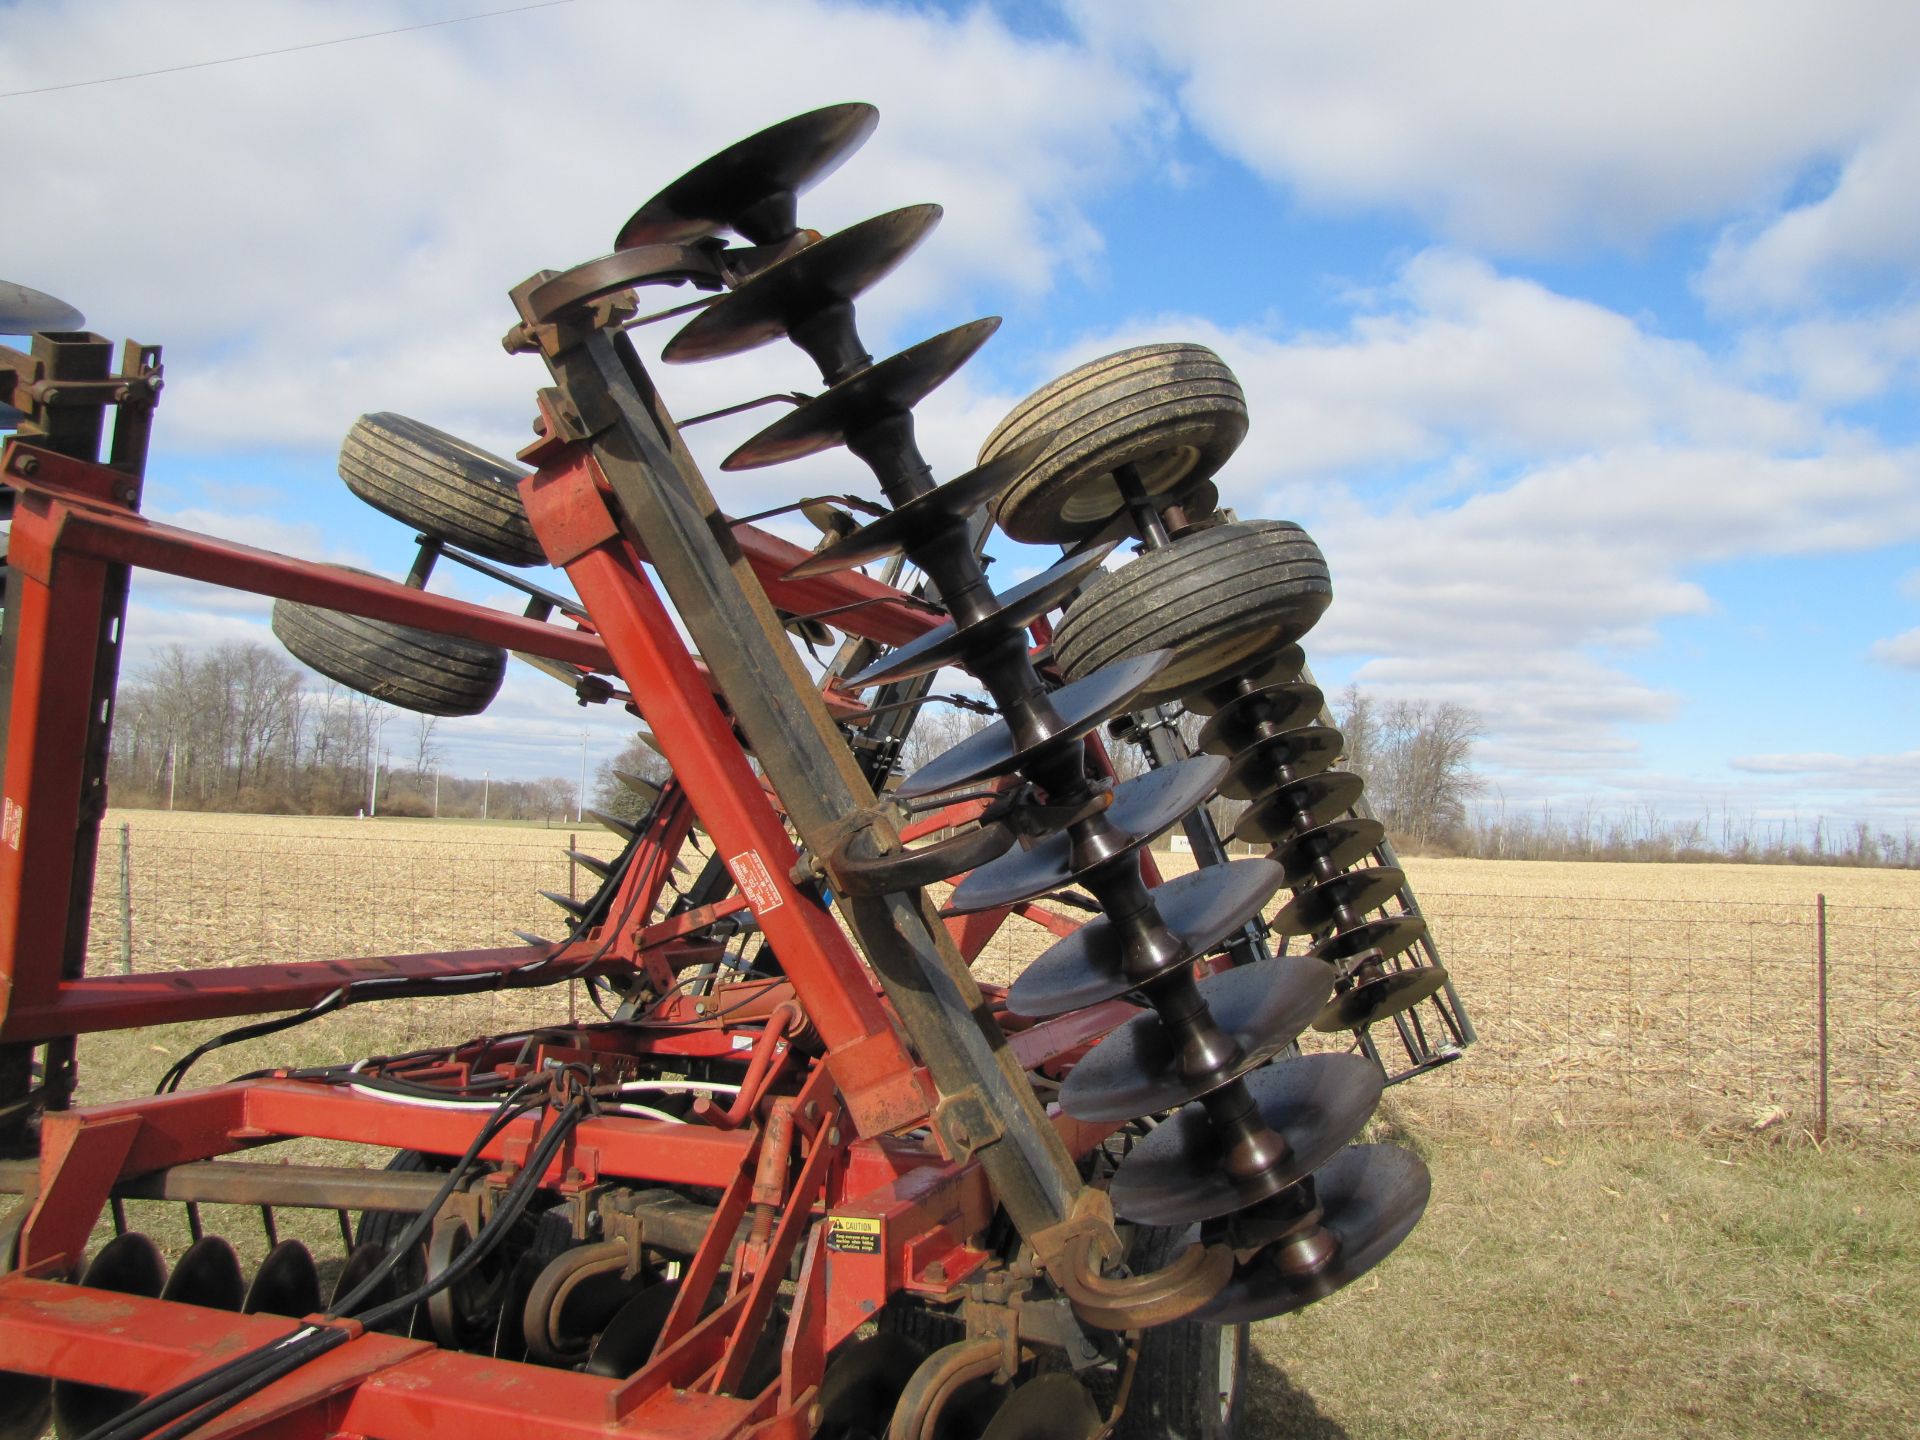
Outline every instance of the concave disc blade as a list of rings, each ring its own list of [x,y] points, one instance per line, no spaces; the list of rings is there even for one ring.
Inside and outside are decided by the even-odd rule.
[[[1222,793],[1230,798],[1245,800],[1263,795],[1278,782],[1325,772],[1333,766],[1345,744],[1339,730],[1311,724],[1262,740],[1234,754],[1227,777],[1222,783]]]
[[[1359,913],[1378,908],[1397,896],[1405,887],[1405,875],[1398,867],[1376,866],[1347,872],[1317,884],[1296,896],[1273,917],[1271,923],[1280,933],[1288,935],[1315,933],[1335,924],[1342,906]]]
[[[1284,783],[1278,790],[1255,801],[1242,816],[1235,828],[1234,838],[1249,844],[1280,842],[1300,830],[1316,827],[1350,811],[1363,795],[1364,785],[1360,777],[1345,771],[1329,771]]]
[[[585,1368],[588,1373],[621,1380],[638,1370],[648,1359],[664,1327],[678,1292],[679,1282],[675,1279],[652,1286],[626,1302],[607,1324],[595,1343]]]
[[[87,1266],[80,1282],[84,1287],[152,1298],[161,1296],[167,1277],[165,1262],[158,1248],[146,1235],[131,1231],[108,1242]],[[53,1386],[53,1411],[57,1433],[62,1436],[81,1436],[101,1427],[139,1401],[138,1393],[68,1380],[56,1380]]]
[[[1335,995],[1313,1022],[1313,1029],[1325,1033],[1361,1028],[1398,1014],[1431,997],[1444,985],[1448,977],[1444,967],[1433,965],[1388,972],[1360,983],[1344,993]]]
[[[1359,1133],[1377,1104],[1385,1082],[1379,1067],[1358,1055],[1321,1054],[1276,1063],[1244,1078],[1263,1122],[1286,1140],[1291,1152],[1285,1163],[1238,1181],[1226,1172],[1224,1151],[1202,1104],[1189,1105],[1159,1125],[1132,1149],[1113,1178],[1110,1194],[1117,1214],[1141,1224],[1185,1225],[1227,1214],[1264,1200],[1319,1168]]]
[[[1194,870],[1149,891],[1162,922],[1181,942],[1180,964],[1214,950],[1259,913],[1285,878],[1279,866],[1265,859],[1245,859]],[[1121,941],[1112,922],[1102,915],[1055,943],[1020,974],[1008,992],[1007,1005],[1015,1014],[1045,1019],[1118,997],[1155,976],[1130,981],[1121,970]]]
[[[1151,651],[1105,667],[1048,695],[1048,699],[1060,720],[1050,734],[1023,749],[1016,749],[1011,723],[1001,718],[939,755],[904,780],[894,793],[903,800],[949,790],[970,782],[1000,776],[1026,767],[1029,762],[1079,740],[1116,714],[1122,713],[1172,656],[1168,650]]]
[[[1093,857],[1079,853],[1071,830],[1049,836],[1026,851],[1016,848],[971,872],[955,890],[946,910],[957,915],[1014,904],[1072,884],[1086,873],[1119,860],[1168,829],[1212,794],[1225,763],[1216,757],[1196,756],[1139,776],[1116,787],[1105,815],[1110,822],[1108,838],[1118,837],[1118,844]]]
[[[1084,1386],[1064,1370],[1040,1374],[1014,1387],[982,1430],[978,1431],[981,1440],[1090,1440],[1106,1432],[1101,1415]]]
[[[836,384],[759,432],[730,454],[721,464],[722,471],[740,471],[789,462],[841,445],[878,420],[908,412],[966,363],[1001,325],[998,316],[961,325],[878,362]]]
[[[1197,985],[1216,1023],[1237,1045],[1239,1057],[1217,1071],[1192,1077],[1182,1074],[1176,1031],[1155,1014],[1144,1014],[1111,1033],[1069,1071],[1059,1097],[1062,1110],[1086,1122],[1115,1122],[1170,1110],[1194,1100],[1266,1062],[1293,1040],[1323,1010],[1334,976],[1322,962],[1299,956],[1281,956],[1214,974]]]
[[[1238,674],[1223,682],[1185,697],[1183,703],[1192,713],[1210,716],[1248,690],[1297,679],[1305,666],[1304,651],[1298,643],[1290,643],[1249,662]]]
[[[783,578],[791,580],[811,578],[852,568],[910,549],[973,515],[1024,473],[1028,463],[1046,441],[1040,440],[981,465],[919,496],[863,526],[792,568]]]
[[[1315,878],[1316,865],[1323,860],[1335,870],[1342,870],[1373,853],[1385,839],[1385,827],[1376,820],[1348,816],[1314,828],[1280,843],[1274,850],[1271,857],[1285,869],[1289,886],[1303,884]]]
[[[389,1252],[387,1246],[377,1241],[367,1241],[356,1245],[348,1254],[332,1288],[327,1304],[330,1312],[336,1312],[339,1305],[371,1276],[385,1260]],[[393,1278],[390,1273],[355,1309],[364,1310],[388,1298],[393,1292]]]
[[[1105,560],[1111,546],[1067,558],[997,597],[996,609],[980,620],[963,627],[950,620],[890,652],[876,663],[844,683],[850,688],[860,689],[933,671],[952,663],[964,663],[967,657],[1012,631],[1021,630],[1059,605]]]
[[[191,1245],[174,1268],[161,1292],[161,1299],[223,1311],[239,1311],[246,1289],[241,1263],[231,1244],[220,1236],[206,1235]]]
[[[1408,949],[1427,933],[1427,924],[1421,916],[1399,915],[1369,920],[1322,941],[1312,951],[1315,957],[1325,962],[1337,964],[1370,949],[1378,950],[1383,957],[1391,957]]]
[[[14,282],[0,281],[0,335],[29,335],[39,332],[66,332],[82,330],[86,322],[84,315],[74,307],[48,294]]]
[[[279,1242],[270,1252],[248,1289],[242,1308],[247,1314],[264,1313],[295,1317],[307,1316],[320,1308],[320,1295],[317,1268],[309,1249],[296,1239]]]
[[[938,205],[918,205],[895,210],[849,227],[765,268],[703,310],[666,345],[661,358],[672,363],[710,359],[740,353],[783,337],[792,327],[853,299],[891,271],[928,235],[943,213]]]
[[[1232,1325],[1278,1316],[1328,1296],[1373,1268],[1400,1244],[1423,1215],[1431,1190],[1430,1174],[1418,1157],[1393,1145],[1371,1144],[1348,1148],[1315,1175],[1315,1188],[1323,1213],[1321,1224],[1338,1239],[1338,1247],[1325,1264],[1305,1274],[1290,1274],[1283,1268],[1285,1245],[1270,1245],[1236,1269],[1231,1281],[1193,1318],[1215,1324]]]
[[[1264,724],[1288,730],[1315,722],[1324,708],[1324,695],[1318,687],[1305,682],[1291,681],[1253,689],[1220,707],[1200,732],[1196,748],[1230,757],[1261,739],[1257,727]]]
[[[755,243],[773,243],[794,232],[794,198],[835,170],[870,137],[879,120],[877,108],[857,101],[821,108],[777,123],[718,152],[666,187],[631,216],[615,240],[616,249],[696,240],[731,228]]]

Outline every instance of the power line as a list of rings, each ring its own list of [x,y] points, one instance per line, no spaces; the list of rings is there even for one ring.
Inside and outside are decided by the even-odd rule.
[[[358,41],[449,26],[466,22],[570,4],[574,0],[538,0],[534,3],[332,39],[143,71],[2,93],[0,99],[16,98],[207,68],[351,43]]]

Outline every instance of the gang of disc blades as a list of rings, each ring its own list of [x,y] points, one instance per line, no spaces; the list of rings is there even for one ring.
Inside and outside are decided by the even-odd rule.
[[[704,309],[665,346],[661,359],[676,363],[718,358],[746,351],[786,336],[791,329],[830,308],[850,302],[897,266],[934,228],[942,212],[938,205],[915,205],[889,212],[844,229],[763,269]]]
[[[1317,867],[1323,861],[1334,871],[1343,870],[1375,852],[1385,839],[1385,828],[1378,820],[1348,816],[1311,829],[1282,842],[1271,853],[1271,858],[1284,868],[1289,886],[1305,884],[1317,878]]]
[[[1266,793],[1277,781],[1277,774],[1284,766],[1287,780],[1329,771],[1346,743],[1340,732],[1330,727],[1309,724],[1259,741],[1233,755],[1228,774],[1222,784],[1222,794],[1232,799],[1249,800]]]
[[[1196,756],[1154,770],[1115,786],[1110,806],[1103,812],[1121,843],[1100,857],[1076,865],[1074,837],[1069,829],[1047,837],[1026,850],[1015,848],[972,871],[954,890],[945,913],[962,914],[1019,903],[1077,882],[1083,875],[1117,862],[1158,836],[1212,795],[1226,763],[1216,757]]]
[[[1313,1022],[1313,1029],[1324,1034],[1362,1028],[1407,1010],[1429,998],[1441,989],[1448,977],[1444,968],[1436,964],[1385,972],[1333,997]]]
[[[1365,791],[1361,777],[1345,771],[1330,771],[1282,783],[1279,789],[1254,801],[1241,817],[1234,830],[1234,839],[1250,844],[1279,842],[1298,831],[1318,826],[1350,811]]]
[[[1288,730],[1315,722],[1324,709],[1324,694],[1318,687],[1305,682],[1289,681],[1253,689],[1218,708],[1199,734],[1196,749],[1231,756],[1262,738],[1257,728],[1264,724]]]
[[[1427,934],[1426,920],[1416,915],[1396,915],[1369,920],[1322,941],[1311,951],[1317,959],[1337,965],[1370,949],[1377,949],[1385,959],[1403,953]]]
[[[732,229],[754,243],[774,243],[794,233],[794,198],[834,171],[870,137],[878,122],[878,110],[870,104],[855,102],[825,107],[779,122],[718,152],[663,189],[630,217],[614,242],[617,250],[647,244],[684,243]]]
[[[970,625],[961,626],[951,619],[892,651],[843,684],[857,690],[934,671],[949,664],[961,663],[1011,632],[1024,630],[1041,616],[1058,607],[1111,552],[1110,546],[1067,558],[998,596],[995,610]]]
[[[1044,438],[977,467],[909,501],[829,545],[786,572],[783,578],[790,580],[812,578],[849,569],[911,549],[973,515],[1023,474],[1027,463],[1046,442]]]
[[[1183,703],[1191,713],[1209,716],[1247,690],[1297,679],[1305,667],[1304,651],[1298,643],[1290,643],[1248,663],[1238,674],[1220,683],[1186,697]]]
[[[189,1246],[169,1276],[160,1294],[161,1299],[229,1312],[240,1310],[245,1295],[246,1285],[240,1261],[232,1245],[221,1237],[207,1234]]]
[[[1010,773],[1081,739],[1113,716],[1122,713],[1172,656],[1170,651],[1156,650],[1119,661],[1049,694],[1048,701],[1060,720],[1051,733],[1023,749],[1017,749],[1010,721],[1001,718],[958,743],[908,776],[894,792],[898,799],[911,799],[956,788],[961,785]]]
[[[1201,867],[1149,891],[1162,924],[1179,940],[1180,948],[1175,965],[1186,963],[1218,947],[1259,913],[1284,880],[1284,871],[1270,860],[1255,858]],[[1113,999],[1166,972],[1131,980],[1122,971],[1122,941],[1112,921],[1103,915],[1088,922],[1047,949],[1018,975],[1007,993],[1007,1006],[1013,1013],[1039,1020]]]
[[[1281,935],[1314,934],[1336,924],[1338,910],[1344,907],[1358,913],[1376,909],[1397,896],[1405,887],[1405,874],[1397,867],[1378,866],[1349,871],[1322,882],[1297,895],[1272,918],[1271,924]]]
[[[273,1247],[248,1289],[242,1308],[248,1314],[262,1313],[298,1317],[313,1313],[321,1306],[317,1268],[308,1247],[296,1240],[285,1240]]]
[[[42,332],[70,332],[82,330],[85,325],[85,317],[78,309],[44,292],[12,282],[0,281],[0,334],[22,336]]]
[[[741,471],[794,461],[845,444],[848,437],[889,416],[906,413],[964,365],[1001,326],[999,317],[990,317],[955,327],[863,369],[789,412],[741,445],[720,464],[723,471]]]
[[[1224,1215],[1264,1200],[1318,1169],[1360,1132],[1374,1111],[1384,1087],[1384,1075],[1376,1064],[1355,1054],[1317,1054],[1275,1063],[1244,1078],[1262,1121],[1286,1140],[1290,1153],[1283,1162],[1257,1174],[1237,1179],[1227,1172],[1225,1151],[1202,1103],[1191,1104],[1164,1121],[1134,1146],[1111,1181],[1110,1195],[1117,1215],[1142,1224],[1183,1226]]]
[[[1177,1030],[1152,1013],[1144,1014],[1107,1035],[1068,1072],[1059,1097],[1061,1108],[1075,1119],[1093,1123],[1115,1122],[1174,1109],[1191,1102],[1266,1062],[1297,1037],[1324,1008],[1334,977],[1322,962],[1298,955],[1276,957],[1216,973],[1199,982],[1198,989],[1219,1029],[1234,1042],[1239,1055],[1218,1070],[1194,1076],[1182,1074]]]
[[[1212,1324],[1233,1325],[1279,1316],[1328,1296],[1371,1270],[1403,1241],[1424,1214],[1432,1186],[1428,1169],[1415,1155],[1394,1145],[1370,1144],[1348,1148],[1315,1175],[1315,1190],[1322,1212],[1321,1225],[1338,1239],[1338,1247],[1324,1264],[1302,1275],[1283,1269],[1284,1244],[1269,1245],[1236,1269],[1230,1282],[1192,1318]]]

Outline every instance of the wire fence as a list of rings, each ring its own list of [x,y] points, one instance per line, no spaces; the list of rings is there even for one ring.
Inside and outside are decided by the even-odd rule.
[[[1794,1130],[1902,1144],[1920,1143],[1920,907],[1828,903],[1811,893],[1774,901],[1423,892],[1421,905],[1480,1037],[1461,1060],[1395,1090],[1396,1102],[1423,1116],[1455,1123]],[[89,972],[171,969],[516,944],[514,930],[558,936],[563,916],[539,891],[590,893],[593,877],[569,866],[567,845],[610,857],[616,841],[598,828],[481,827],[240,817],[215,825],[160,817],[104,827],[96,878]],[[1012,921],[994,941],[982,969],[1003,980],[1050,942],[1044,931]],[[546,1020],[559,997],[503,996],[458,1019],[492,1029]]]

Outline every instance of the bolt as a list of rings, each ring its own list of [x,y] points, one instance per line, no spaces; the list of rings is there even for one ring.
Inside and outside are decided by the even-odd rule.
[[[827,1136],[827,1143],[831,1146],[838,1146],[841,1142],[841,1133],[838,1126],[834,1126],[829,1129]]]
[[[31,476],[37,473],[39,466],[37,457],[30,455],[23,454],[16,457],[14,466],[15,472],[23,476]]]
[[[817,1120],[819,1113],[818,1101],[808,1100],[803,1108],[803,1116],[810,1121]]]
[[[116,493],[116,498],[122,503],[130,506],[135,503],[137,496],[136,490],[131,485],[119,487]]]
[[[924,1272],[924,1278],[928,1283],[943,1284],[947,1281],[946,1267],[942,1261],[937,1260],[928,1264]]]
[[[46,405],[53,405],[59,402],[61,393],[58,387],[48,387],[42,394],[42,403]]]

